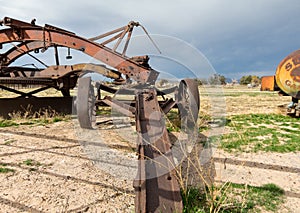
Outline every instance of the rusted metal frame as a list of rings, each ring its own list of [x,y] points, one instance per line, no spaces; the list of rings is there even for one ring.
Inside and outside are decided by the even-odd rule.
[[[129,40],[130,40],[133,29],[135,26],[139,26],[139,23],[133,22],[131,22],[121,30],[119,31],[123,31],[110,39],[106,41],[101,43],[102,45],[106,45],[106,44],[111,42],[112,41],[117,40],[115,39],[119,38],[118,40],[112,49],[113,52],[115,52],[119,46],[121,42],[127,33],[127,40],[124,47],[122,54],[123,58],[125,55]],[[119,32],[118,30],[117,32]]]
[[[26,80],[25,79],[28,77],[33,77],[32,74],[33,73],[37,73],[41,71],[42,69],[35,68],[21,67],[17,67],[14,66],[10,67],[2,67],[1,72],[1,77],[9,77],[13,78],[23,76],[23,77],[27,77],[22,79]]]
[[[34,21],[33,19],[31,23],[30,23],[18,20],[8,17],[4,17],[4,19],[0,21],[0,25],[3,25],[8,26],[13,28],[28,27],[34,27],[32,26],[40,27],[35,25]]]
[[[126,41],[124,47],[122,54],[123,58],[126,54],[126,53],[129,43],[130,39],[131,39],[133,28],[130,28],[128,32]]]
[[[3,77],[12,77],[10,78],[19,77],[29,77],[28,74],[29,73],[42,71],[39,69],[33,68],[21,67],[17,67],[13,66],[15,67],[2,67],[0,70],[0,76]]]
[[[61,91],[64,97],[70,97],[70,89],[74,88],[76,85],[78,79],[78,75],[70,75],[59,78],[56,80],[53,79],[53,81],[57,84],[53,87],[56,89]]]
[[[118,90],[107,86],[103,84],[100,84],[98,88],[107,92],[115,94]]]
[[[176,93],[177,93],[178,87],[176,86],[174,87],[163,90],[160,90],[156,88],[153,88],[156,90],[157,96],[161,96],[163,97],[165,95],[170,94],[175,92]],[[137,89],[139,89],[138,87],[134,87],[130,89],[121,88],[123,89],[118,90],[118,94],[134,95]]]
[[[157,88],[157,95],[163,96],[164,95],[170,94],[176,92],[178,89],[178,87],[176,86],[166,89],[162,90],[158,90]]]
[[[21,43],[18,47],[14,47],[9,50],[4,54],[2,54],[2,57],[8,59],[4,65],[7,66],[21,56],[27,54],[31,51],[38,49],[43,48],[43,42],[37,41],[28,41]],[[105,76],[108,77],[115,79],[120,79],[121,77],[119,72],[108,68],[105,68],[106,72],[101,72],[99,73]],[[58,45],[49,43],[49,44],[46,45],[49,47],[54,46],[58,47]],[[84,67],[87,69],[91,66],[94,66],[89,64],[84,64]],[[82,64],[77,64],[79,65],[73,65],[74,69],[78,69],[74,67],[81,65],[83,66]],[[100,65],[94,65],[97,66],[102,66]]]
[[[17,47],[19,48],[14,47],[12,48],[4,54],[1,56],[6,55],[7,55],[6,58],[10,58],[10,59],[5,65],[7,66],[16,59],[25,54],[28,52],[38,49],[42,48],[44,43],[40,42],[32,41],[34,42],[24,42]],[[114,70],[107,68],[105,68],[106,72],[106,73],[103,72],[99,73],[105,76],[108,77],[115,79],[117,79],[121,78],[120,75],[120,73]],[[85,68],[87,69],[91,66],[93,66],[93,65],[87,64],[80,64],[71,66],[74,69],[78,69],[77,67],[80,65]],[[47,44],[48,47],[52,46],[56,46],[58,45],[52,44]],[[94,65],[95,66],[102,66],[100,65]],[[17,49],[21,49],[21,51],[19,50]]]
[[[13,47],[8,50],[0,55],[0,62],[2,66],[7,66],[13,62],[20,57],[24,55],[29,53],[29,52],[37,50],[44,47],[44,43],[40,41],[21,41],[21,43],[17,45],[13,45]],[[58,47],[58,45],[54,44],[49,44],[48,42],[47,47],[54,46]],[[2,44],[1,40],[0,43],[1,44]],[[31,55],[30,55],[31,57],[33,56]]]
[[[37,61],[42,64],[46,67],[47,67],[49,66],[44,63],[44,62],[32,55],[28,52],[26,52],[24,51],[24,54],[27,54],[28,55]],[[15,48],[21,50],[19,51],[23,51],[22,49],[19,49],[17,45],[15,45],[12,43],[11,43]],[[45,44],[44,45],[45,47]]]
[[[119,38],[123,33],[122,31],[121,33],[120,33],[109,39],[101,43],[101,45],[105,45],[112,42],[113,41]]]
[[[155,89],[145,89],[137,92],[136,99],[136,127],[138,134],[138,157],[139,155],[138,172],[137,176],[134,181],[134,185],[136,196],[135,201],[136,207],[135,212],[182,212],[182,198],[181,198],[179,185],[174,174],[174,163],[171,150],[171,145],[165,125],[163,121],[163,114],[158,103]]]
[[[126,75],[140,83],[149,83],[153,84],[156,80],[158,76],[158,72],[150,68],[145,68],[127,58],[122,56],[120,53],[114,52],[110,49],[106,47],[90,41],[86,39],[70,34],[48,30],[46,35],[43,30],[35,28],[22,28],[18,34],[17,34],[11,29],[0,30],[0,41],[5,42],[32,41],[41,41],[45,40],[47,42],[79,50],[109,65],[118,69],[122,74]]]
[[[26,27],[42,28],[49,29],[66,33],[70,34],[74,34],[75,36],[75,33],[66,30],[52,25],[47,24],[43,27],[35,24],[36,19],[32,19],[30,23],[22,21],[8,17],[4,17],[4,19],[0,21],[0,25],[3,25],[8,26],[15,29],[18,29]]]
[[[3,52],[0,56],[0,62],[1,66],[6,65],[6,66],[10,63],[11,59],[10,55],[19,55],[23,54],[23,49],[24,48],[27,48],[27,44],[31,42],[26,41],[28,42],[23,42],[17,45],[13,45],[13,47],[8,50],[4,53]],[[0,43],[2,46],[1,40]],[[20,47],[24,47],[22,48]]]
[[[24,95],[21,96],[23,97],[32,97],[33,95],[34,94],[35,94],[48,89],[52,87],[50,86],[44,86],[46,87],[42,87],[37,89],[24,94]]]
[[[86,72],[95,72],[100,74],[106,77],[117,80],[124,80],[121,75],[121,73],[115,70],[109,68],[104,65],[99,64],[85,63],[80,64],[70,65],[73,71],[77,70],[81,70],[86,71],[80,74],[84,74]]]
[[[7,59],[8,59],[4,65],[7,66],[18,58],[28,53],[28,52],[33,51],[37,49],[43,48],[43,42],[37,41],[30,42],[26,41],[28,42],[24,42],[18,45],[18,48],[14,47],[12,48],[4,54],[2,54],[2,57],[4,57]],[[102,74],[107,77],[115,79],[122,79],[119,72],[108,68],[104,68],[106,69],[106,73],[100,72],[100,74]],[[58,48],[58,45],[49,43],[50,44],[47,44],[48,47],[57,46]],[[85,67],[86,69],[92,65],[85,64]],[[75,65],[72,67],[78,66],[80,65]]]
[[[0,84],[22,84],[39,85],[49,85],[49,86],[54,84],[53,80],[48,78],[33,78],[15,77],[0,77]]]
[[[162,110],[164,113],[165,114],[167,114],[170,110],[176,106],[176,101],[175,101],[171,98],[169,99],[168,99],[161,105],[160,106]]]
[[[20,91],[7,87],[0,84],[0,88],[7,91],[17,94],[22,95],[20,96],[25,96],[23,95],[27,93],[25,93]]]
[[[127,26],[126,28],[120,35],[118,40],[112,49],[113,52],[115,52],[119,45],[121,41],[122,41],[124,37],[128,32],[129,28]]]
[[[149,39],[155,47],[160,54],[161,54],[161,51],[154,41],[150,36],[145,27],[141,25],[138,26],[142,26],[141,27],[144,31]]]
[[[177,108],[177,106],[176,102],[172,99],[167,99],[169,100],[162,101],[158,101],[161,108],[164,113],[166,114],[170,111],[168,109],[167,111],[168,105],[173,105],[172,109],[173,108]],[[117,100],[123,104],[125,104],[132,107],[136,108],[136,105],[134,101],[130,100]],[[96,101],[96,105],[102,106],[103,105],[102,102],[103,99],[97,99]],[[110,106],[108,105],[104,103],[105,106]],[[172,103],[174,102],[175,104]]]
[[[94,41],[95,41],[111,35],[112,35],[121,31],[124,31],[125,30],[127,26],[122,26],[124,27],[121,27],[117,29],[111,31],[100,35],[95,37],[90,38],[87,40]]]
[[[126,116],[133,117],[135,117],[135,111],[136,111],[135,107],[133,107],[127,104],[125,104],[122,102],[112,98],[113,97],[107,96],[105,98],[101,100],[104,103],[112,108],[112,109],[117,111],[121,113]]]
[[[76,35],[75,33],[61,28],[51,25],[47,24],[45,24],[43,28],[46,29],[57,31],[69,34]]]
[[[117,33],[118,33],[118,34],[109,39],[105,41],[101,42],[101,45],[105,45],[117,39],[119,39],[118,40],[112,49],[113,52],[115,52],[119,46],[121,42],[127,33],[127,38],[125,43],[124,48],[122,52],[122,56],[124,57],[128,46],[129,40],[130,40],[133,29],[135,26],[139,26],[139,23],[134,22],[130,22],[127,26],[122,27],[112,31],[99,36],[93,37],[95,38],[90,38],[89,40],[93,41],[101,39],[114,34]],[[117,32],[121,32],[119,33]]]
[[[22,97],[32,97],[34,93],[35,94],[37,93],[48,89],[52,87],[50,86],[46,86],[32,91],[27,93],[17,90],[16,90],[12,88],[7,87],[0,84],[0,88],[13,93],[21,95],[19,96]]]

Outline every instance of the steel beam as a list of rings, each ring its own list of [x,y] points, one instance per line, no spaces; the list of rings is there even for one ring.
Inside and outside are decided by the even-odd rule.
[[[138,149],[137,149],[139,158],[137,178],[134,181],[134,185],[136,196],[135,200],[136,212],[182,212],[182,200],[179,185],[174,174],[174,163],[172,155],[170,140],[165,125],[162,112],[158,102],[155,89],[145,89],[138,92],[136,96],[136,127],[138,134]]]

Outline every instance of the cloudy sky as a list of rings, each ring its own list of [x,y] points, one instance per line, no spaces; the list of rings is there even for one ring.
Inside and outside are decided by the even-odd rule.
[[[92,37],[127,24],[131,20],[140,22],[150,34],[169,36],[182,41],[199,51],[210,63],[216,72],[231,78],[238,78],[244,75],[272,75],[280,61],[291,52],[300,48],[300,29],[299,25],[300,15],[300,3],[296,0],[181,0],[122,0],[87,0],[83,1],[59,0],[10,0],[0,0],[0,13],[3,17],[7,16],[28,21],[36,17],[38,25],[50,24],[67,29],[85,37]],[[143,34],[142,30],[138,30],[135,35]],[[185,58],[190,58],[188,51]],[[191,57],[196,60],[194,56]]]

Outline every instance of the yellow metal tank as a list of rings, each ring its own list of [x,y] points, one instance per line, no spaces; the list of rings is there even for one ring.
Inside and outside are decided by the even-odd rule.
[[[275,80],[278,87],[285,93],[297,99],[300,99],[300,50],[297,50],[289,55],[284,59],[281,61],[277,68],[275,76]]]

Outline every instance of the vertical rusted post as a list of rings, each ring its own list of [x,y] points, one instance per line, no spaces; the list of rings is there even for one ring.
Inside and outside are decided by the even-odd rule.
[[[136,95],[136,126],[138,134],[138,152],[139,156],[138,171],[137,177],[134,181],[134,185],[136,196],[135,202],[136,212],[171,212],[182,212],[182,199],[180,193],[180,188],[178,183],[174,174],[174,163],[171,150],[171,145],[165,125],[163,114],[158,103],[155,89],[150,88],[138,91]]]

